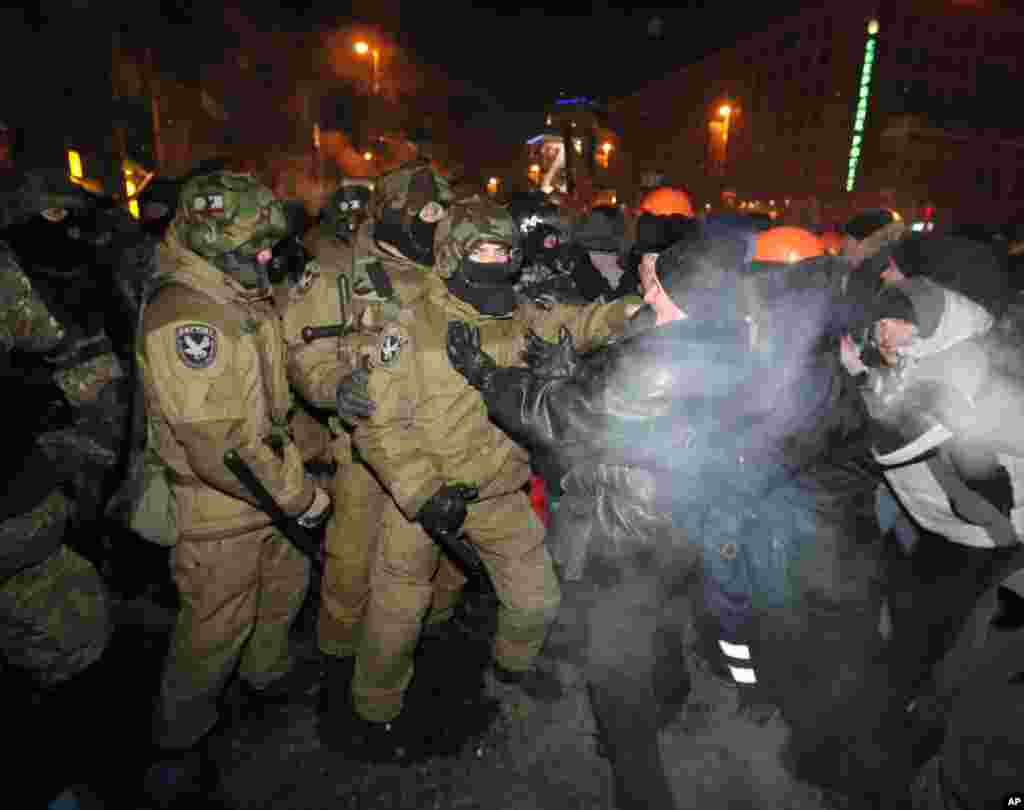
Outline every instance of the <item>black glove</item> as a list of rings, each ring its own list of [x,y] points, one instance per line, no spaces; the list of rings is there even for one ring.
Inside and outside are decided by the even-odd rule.
[[[444,537],[457,534],[467,517],[467,504],[480,496],[476,487],[465,484],[443,485],[421,508],[417,514],[417,519],[427,533],[433,537]]]
[[[368,418],[372,415],[376,407],[375,401],[370,398],[368,393],[369,371],[363,368],[358,368],[342,379],[337,388],[336,395],[337,410],[340,417],[347,420],[358,418]]]
[[[572,336],[566,327],[561,326],[558,343],[546,341],[531,330],[527,334],[525,351],[523,356],[531,371],[539,376],[554,378],[571,377],[577,367],[579,356],[575,348]]]
[[[493,358],[480,349],[480,335],[479,328],[462,321],[450,321],[448,325],[447,348],[449,359],[454,369],[464,376],[469,384],[479,390],[486,390],[497,367]]]

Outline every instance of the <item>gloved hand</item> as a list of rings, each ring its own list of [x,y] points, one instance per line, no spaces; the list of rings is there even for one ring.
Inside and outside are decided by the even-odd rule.
[[[330,516],[332,509],[332,501],[326,490],[316,487],[313,501],[309,508],[297,518],[297,523],[305,529],[315,529],[324,524]]]
[[[373,413],[376,407],[375,401],[370,398],[368,393],[369,371],[364,368],[358,368],[341,380],[336,391],[336,400],[338,416],[349,421],[356,418],[369,418]]]
[[[579,356],[575,348],[572,336],[566,327],[562,326],[559,333],[559,339],[557,343],[546,341],[531,330],[527,334],[525,350],[523,356],[531,371],[540,376],[554,378],[571,377],[577,367]]]
[[[454,369],[464,376],[469,384],[479,390],[484,390],[488,387],[490,380],[497,368],[493,358],[480,349],[480,335],[479,328],[463,321],[450,321],[448,325],[447,350],[449,359]]]
[[[479,491],[477,487],[459,483],[444,485],[422,506],[417,515],[417,519],[431,537],[453,535],[460,530],[467,516],[467,504],[479,497]]]

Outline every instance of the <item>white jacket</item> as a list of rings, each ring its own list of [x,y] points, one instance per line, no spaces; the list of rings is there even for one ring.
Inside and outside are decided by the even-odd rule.
[[[977,446],[996,451],[997,457],[1010,476],[1016,506],[1011,510],[1011,521],[1019,536],[1024,538],[1024,391],[1018,383],[993,376],[985,349],[972,339],[986,334],[993,327],[993,318],[984,308],[958,293],[944,288],[944,310],[933,335],[916,340],[905,352],[905,364],[900,373],[907,386],[931,380],[955,387],[963,396],[965,413],[956,413],[956,427],[940,421],[905,446],[883,453],[875,452],[875,459],[885,467],[885,475],[900,501],[921,526],[954,542],[977,547],[992,547],[996,545],[984,527],[967,522],[954,512],[949,498],[925,460],[909,462],[957,435],[958,441],[977,442]]]

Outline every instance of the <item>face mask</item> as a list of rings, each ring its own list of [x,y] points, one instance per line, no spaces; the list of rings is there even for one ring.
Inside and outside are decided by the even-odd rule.
[[[437,223],[426,223],[417,218],[409,226],[393,221],[380,221],[374,224],[374,237],[378,244],[383,242],[393,246],[405,257],[417,263],[431,267],[434,262],[434,252],[433,241]]]
[[[479,263],[466,258],[462,260],[458,271],[446,282],[449,290],[452,294],[470,304],[482,314],[498,317],[507,315],[515,309],[518,303],[514,287],[514,283],[519,274],[519,262],[513,261],[498,263]]]
[[[241,249],[237,249],[221,255],[212,260],[213,264],[223,272],[229,275],[244,287],[251,290],[266,289],[269,285],[269,263],[261,265],[257,260],[256,254],[250,255],[248,250],[243,253]]]

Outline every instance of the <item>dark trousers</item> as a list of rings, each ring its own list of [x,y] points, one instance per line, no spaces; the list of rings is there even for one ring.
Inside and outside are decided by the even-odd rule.
[[[567,608],[575,613],[582,648],[584,672],[603,749],[613,768],[617,809],[671,810],[674,804],[658,746],[657,732],[674,708],[681,706],[689,692],[689,679],[683,659],[681,632],[666,609],[666,589],[658,571],[643,575],[633,572],[612,577],[588,576],[586,580],[562,585]]]

